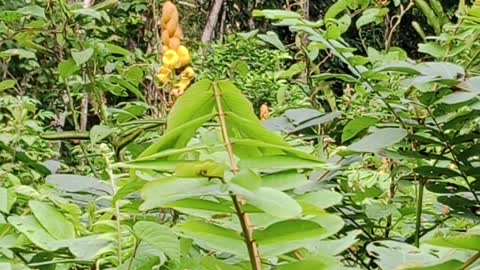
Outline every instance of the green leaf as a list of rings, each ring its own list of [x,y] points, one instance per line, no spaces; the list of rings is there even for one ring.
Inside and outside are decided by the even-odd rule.
[[[465,235],[450,236],[435,238],[427,241],[427,243],[438,246],[461,249],[480,251],[480,235],[472,234],[463,234]]]
[[[96,144],[106,138],[113,133],[113,131],[110,127],[100,124],[101,125],[96,125],[91,128],[90,133],[90,139],[92,143],[92,144]]]
[[[383,218],[385,218],[393,214],[397,211],[397,205],[393,204],[384,204],[380,202],[376,201],[371,202],[371,203],[366,205],[366,208],[365,213],[370,219],[374,219],[377,220]]]
[[[57,240],[53,236],[48,233],[37,220],[33,215],[29,215],[27,216],[10,216],[7,221],[18,231],[25,235],[29,240],[37,246],[45,250],[50,251],[54,251],[57,249],[50,244],[53,243]]]
[[[303,62],[299,63],[294,64],[287,69],[288,70],[283,70],[276,73],[275,76],[276,78],[281,79],[290,79],[304,71],[306,67],[306,64]]]
[[[282,191],[290,190],[309,183],[305,174],[299,173],[295,170],[288,170],[280,172],[269,174],[262,177],[263,185],[264,187],[268,187],[276,189]]]
[[[155,250],[160,253],[161,252],[165,253],[170,259],[180,260],[180,242],[179,240],[171,228],[165,225],[160,224],[156,222],[146,221],[138,221],[133,227],[134,232],[138,239],[142,241],[150,246]]]
[[[277,155],[273,156],[253,157],[252,158],[244,157],[240,159],[239,166],[252,169],[269,169],[273,168],[278,169],[291,169],[314,168],[320,168],[325,167],[325,164],[322,162],[304,159],[293,156],[283,155]]]
[[[436,58],[440,58],[444,57],[447,53],[447,47],[442,46],[438,44],[431,42],[427,43],[422,43],[418,44],[419,49],[417,50],[422,53],[428,54]]]
[[[35,201],[31,200],[28,204],[33,214],[40,224],[47,230],[50,235],[59,240],[71,239],[75,238],[75,230],[73,224],[65,218],[63,214],[59,212],[56,208],[49,204],[44,202]]]
[[[55,249],[61,248],[68,247],[71,252],[77,259],[82,260],[90,261],[105,253],[109,251],[107,247],[113,244],[113,240],[110,234],[96,234],[94,235],[88,236],[74,239],[58,241],[51,243],[52,246],[55,246]]]
[[[368,129],[371,126],[375,125],[378,121],[378,119],[371,117],[361,117],[352,120],[348,122],[348,124],[344,127],[342,135],[342,142],[348,141],[349,140],[353,138],[359,133],[364,130]]]
[[[438,101],[440,103],[449,104],[449,105],[461,103],[469,101],[478,97],[480,93],[460,92],[455,92],[453,93],[448,95],[443,97],[443,98]]]
[[[185,147],[200,126],[211,119],[217,114],[211,113],[195,119],[196,120],[191,120],[187,119],[185,123],[181,125],[174,129],[172,129],[165,133],[159,141],[149,146],[138,158],[144,158],[150,156],[163,150],[172,149],[178,148],[177,149]],[[174,114],[170,111],[170,115]],[[185,95],[182,95],[183,98]],[[188,91],[189,93],[191,89]]]
[[[340,269],[339,267],[339,263],[332,257],[314,257],[316,258],[311,258],[296,262],[281,265],[277,268],[275,269],[282,270],[305,270],[309,269],[314,270],[312,269],[319,270],[329,270]]]
[[[324,209],[340,204],[342,202],[343,196],[339,193],[334,191],[324,190],[319,190],[321,191],[317,191],[305,194],[297,197],[296,200],[303,204],[309,204],[319,208]]]
[[[435,264],[434,264],[430,266],[418,267],[411,267],[403,268],[401,269],[410,270],[443,270],[462,269],[459,267],[463,266],[463,263],[457,260],[451,260],[443,263]]]
[[[71,54],[73,58],[73,59],[77,65],[78,66],[80,66],[85,63],[92,57],[94,52],[93,48],[88,48],[82,51],[72,51]]]
[[[288,220],[275,223],[269,226],[264,230],[256,230],[254,233],[254,237],[259,245],[259,250],[262,257],[269,258],[287,253],[296,250],[296,249],[308,247],[314,243],[325,238],[326,236],[326,230],[316,222],[305,220]]]
[[[140,206],[140,210],[145,211],[154,208],[163,207],[165,204],[179,200],[203,195],[220,193],[220,185],[206,178],[185,178],[170,177],[158,180],[147,183],[141,190],[141,197],[146,201]]]
[[[457,177],[462,176],[458,173],[448,168],[444,168],[431,166],[422,166],[420,167],[414,168],[414,171],[419,174],[425,177],[431,178],[452,177]]]
[[[350,75],[346,74],[342,74],[326,73],[321,73],[323,74],[315,75],[311,76],[312,79],[316,81],[320,81],[337,80],[341,80],[341,81],[354,83],[358,81],[356,78]]]
[[[58,69],[59,75],[65,79],[66,79],[80,69],[76,64],[74,60],[72,59],[68,59],[70,60],[65,60],[60,63],[59,62]]]
[[[108,50],[113,54],[115,54],[125,56],[130,56],[132,53],[128,50],[114,44],[108,43],[103,43]]]
[[[134,179],[136,180],[131,180],[126,184],[123,186],[116,192],[114,198],[113,196],[112,203],[118,202],[116,201],[123,199],[127,196],[141,189],[146,183],[147,182],[139,179]]]
[[[359,241],[356,237],[362,233],[360,230],[355,230],[351,231],[348,231],[346,236],[340,239],[336,240],[323,240],[318,242],[314,244],[315,253],[330,256],[334,256],[338,255]]]
[[[235,184],[250,191],[254,192],[258,190],[262,185],[262,178],[250,169],[243,169],[236,175],[231,179],[231,183]]]
[[[153,269],[160,264],[160,261],[159,256],[145,255],[147,256],[138,256],[138,255],[134,257],[131,257],[122,263],[116,270],[148,270]]]
[[[235,212],[232,205],[226,205],[212,200],[208,200],[195,198],[187,198],[189,199],[176,200],[178,201],[168,203],[164,206],[166,207],[175,209],[179,211],[191,209],[196,210],[200,210],[216,212],[225,213],[233,213]]]
[[[16,82],[15,80],[4,80],[0,82],[0,92],[1,92],[8,89],[13,88],[15,86]]]
[[[292,11],[284,10],[277,10],[279,9],[272,10],[267,9],[263,10],[254,10],[252,15],[255,17],[264,17],[268,19],[273,19],[277,20],[281,19],[296,18],[301,19],[302,17],[300,14]]]
[[[388,13],[389,9],[387,8],[380,8],[382,9],[376,8],[371,8],[369,9],[368,9],[363,12],[361,17],[356,21],[356,25],[357,29],[359,29],[363,26],[372,23],[378,24],[382,22],[385,15]]]
[[[349,150],[357,152],[370,152],[375,153],[379,151],[384,148],[391,146],[399,142],[408,135],[407,131],[403,129],[399,128],[385,128],[377,130],[356,142],[352,144],[348,147]]]
[[[0,212],[2,212],[6,214],[9,214],[11,209],[17,198],[15,192],[11,189],[0,187]]]
[[[256,123],[256,126],[261,126],[261,124],[254,112],[254,110],[251,103],[242,93],[235,85],[235,84],[228,80],[224,80],[215,82],[218,86],[218,88],[221,93],[221,100],[223,109],[226,114],[227,112],[227,120],[230,120],[230,118],[239,118]]]
[[[286,48],[281,41],[276,33],[272,31],[269,31],[265,34],[258,34],[257,37],[262,40],[272,45],[278,49],[282,51],[286,50]]]
[[[15,11],[24,15],[28,15],[38,17],[46,20],[45,12],[43,8],[39,6],[35,5],[29,5],[31,6],[26,6]]]
[[[193,239],[197,244],[203,247],[220,252],[227,252],[243,258],[247,258],[247,249],[241,236],[235,231],[201,221],[197,220],[189,220],[177,226],[177,229],[182,236]]]
[[[167,132],[171,131],[184,125],[187,123],[203,117],[211,113],[215,105],[214,94],[211,81],[207,80],[202,80],[190,86],[190,88],[176,102],[169,114],[167,122]]]
[[[303,130],[307,128],[317,127],[324,124],[332,121],[340,117],[343,114],[340,112],[331,112],[309,120],[297,126],[294,130],[290,131],[290,133],[294,133]]]
[[[36,58],[36,56],[34,52],[29,51],[22,49],[18,49],[10,49],[0,52],[0,57],[4,57],[8,58],[12,56],[18,56],[19,58],[34,59]]]
[[[240,186],[232,183],[229,188],[236,194],[241,195],[241,197],[245,198],[248,204],[252,205],[268,214],[276,217],[287,218],[292,218],[297,216],[301,214],[302,209],[298,203],[293,199],[285,193],[275,189],[265,187],[261,187],[254,191],[251,191]]]

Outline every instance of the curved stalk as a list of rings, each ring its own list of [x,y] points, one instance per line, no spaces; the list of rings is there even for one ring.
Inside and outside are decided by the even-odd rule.
[[[237,195],[230,191],[230,196],[234,205],[236,213],[239,219],[242,228],[243,234],[244,239],[247,246],[248,251],[252,270],[261,270],[261,258],[259,253],[257,244],[253,237],[253,226],[250,218],[248,214],[242,210],[242,206],[245,202],[242,201]],[[223,138],[225,144],[229,159],[232,171],[235,175],[239,172],[239,168],[234,156],[232,144],[230,140],[226,124],[225,113],[222,106],[221,97],[221,92],[218,87],[217,83],[213,83],[213,86],[217,109],[218,114]]]

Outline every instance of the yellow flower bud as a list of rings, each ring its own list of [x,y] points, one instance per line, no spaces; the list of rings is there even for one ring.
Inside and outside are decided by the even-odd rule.
[[[171,78],[172,70],[166,67],[164,67],[162,66],[159,71],[159,72],[156,76],[157,80],[163,84],[166,84],[171,81]]]
[[[163,64],[168,68],[173,69],[176,67],[179,61],[179,57],[175,51],[171,50],[166,50],[168,51],[164,52],[162,59]]]
[[[187,89],[191,82],[191,79],[181,79],[179,83],[175,84],[173,91],[172,89],[172,94],[178,97],[179,96],[183,95],[184,91]]]
[[[177,50],[177,55],[178,53],[179,59],[178,68],[185,66],[191,63],[191,57],[189,51],[185,46],[181,45]]]
[[[189,80],[193,79],[196,75],[196,74],[192,67],[188,67],[184,69],[180,75],[181,78],[184,79]]]

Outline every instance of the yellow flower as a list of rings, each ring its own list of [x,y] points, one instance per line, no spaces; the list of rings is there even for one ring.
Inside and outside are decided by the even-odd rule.
[[[171,76],[172,70],[166,67],[164,67],[162,66],[159,71],[159,72],[156,76],[157,80],[161,82],[162,84],[166,84],[171,81]]]
[[[193,79],[196,75],[196,74],[192,67],[187,67],[185,70],[184,69],[180,75],[181,78],[184,79],[189,79],[189,80]]]
[[[172,94],[177,97],[183,95],[184,92],[190,84],[191,80],[192,79],[181,79],[179,83],[175,84],[173,91],[172,89]]]
[[[173,69],[176,67],[179,61],[179,57],[175,51],[173,50],[166,50],[168,51],[164,52],[162,59],[163,64],[168,68]]]
[[[177,68],[179,68],[187,65],[190,64],[191,60],[191,57],[189,51],[185,46],[181,45],[177,50],[177,53],[179,57],[179,62],[177,66]]]

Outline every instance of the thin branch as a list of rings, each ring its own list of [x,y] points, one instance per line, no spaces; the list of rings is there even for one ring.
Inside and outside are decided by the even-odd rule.
[[[261,262],[261,258],[259,253],[257,244],[253,237],[253,227],[252,223],[248,214],[241,209],[241,207],[244,203],[237,195],[230,191],[230,196],[234,205],[237,215],[241,224],[243,234],[248,251],[250,259],[252,270],[262,270]],[[222,105],[221,96],[221,92],[216,83],[213,83],[213,86],[220,123],[222,133],[229,159],[232,171],[235,175],[239,172],[239,168],[236,161],[233,150],[232,144],[230,140],[226,124],[225,115]]]
[[[479,259],[480,259],[480,252],[477,253],[465,262],[464,265],[458,270],[465,270],[469,267],[475,262]]]

